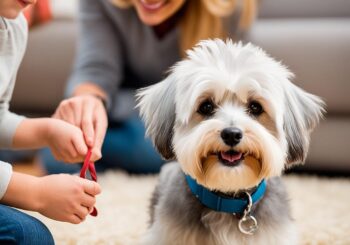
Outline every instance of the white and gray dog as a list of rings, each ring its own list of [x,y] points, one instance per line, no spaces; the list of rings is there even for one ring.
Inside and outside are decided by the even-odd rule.
[[[165,159],[178,161],[165,165],[160,173],[159,182],[153,195],[151,209],[151,226],[145,238],[145,243],[162,245],[175,244],[209,244],[297,244],[298,237],[290,214],[287,194],[279,176],[285,168],[304,161],[308,150],[310,133],[322,116],[324,102],[319,98],[302,90],[289,81],[294,76],[286,67],[269,56],[261,49],[251,44],[235,44],[231,41],[209,40],[200,42],[195,48],[187,52],[187,58],[177,63],[163,81],[138,92],[138,106],[149,136],[158,150]]]

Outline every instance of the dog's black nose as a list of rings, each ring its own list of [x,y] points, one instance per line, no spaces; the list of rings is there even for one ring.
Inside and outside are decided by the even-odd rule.
[[[234,127],[228,127],[230,128],[226,128],[221,131],[221,137],[225,143],[226,144],[230,146],[232,146],[237,145],[240,141],[242,139],[243,135],[242,131],[238,128]]]

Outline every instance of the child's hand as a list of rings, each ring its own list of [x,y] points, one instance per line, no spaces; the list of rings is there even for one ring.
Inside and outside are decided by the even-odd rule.
[[[63,174],[51,175],[39,178],[36,190],[38,190],[38,195],[36,199],[40,202],[37,207],[37,211],[46,217],[60,221],[69,222],[74,224],[78,224],[85,220],[86,216],[92,211],[95,203],[95,195],[98,195],[101,191],[99,184],[95,182],[75,176]]]
[[[88,150],[81,129],[62,120],[50,118],[40,118],[36,119],[24,119],[19,125],[16,130],[13,141],[13,148],[22,149],[28,148],[33,149],[49,146],[56,159],[59,160],[70,163],[82,162]]]
[[[47,143],[56,159],[69,163],[73,163],[82,162],[84,158],[87,153],[87,148],[82,131],[77,127],[61,120],[55,119],[49,119],[49,123],[47,129],[46,140],[47,138]]]

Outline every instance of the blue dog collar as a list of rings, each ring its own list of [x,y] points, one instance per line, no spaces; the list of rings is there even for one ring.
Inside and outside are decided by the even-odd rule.
[[[213,210],[221,212],[233,213],[238,214],[242,214],[248,205],[248,200],[241,199],[237,198],[230,198],[222,197],[215,193],[216,192],[211,191],[199,184],[192,178],[188,175],[185,175],[187,183],[191,191],[203,205]],[[262,180],[255,191],[251,195],[252,200],[252,204],[254,204],[260,200],[263,196],[266,190],[266,181]]]

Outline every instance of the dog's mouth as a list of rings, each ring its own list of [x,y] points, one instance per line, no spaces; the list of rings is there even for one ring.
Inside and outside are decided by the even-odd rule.
[[[234,167],[240,164],[244,157],[244,154],[240,152],[234,150],[230,150],[228,151],[222,151],[217,153],[218,158],[221,163],[226,166],[233,167]]]

